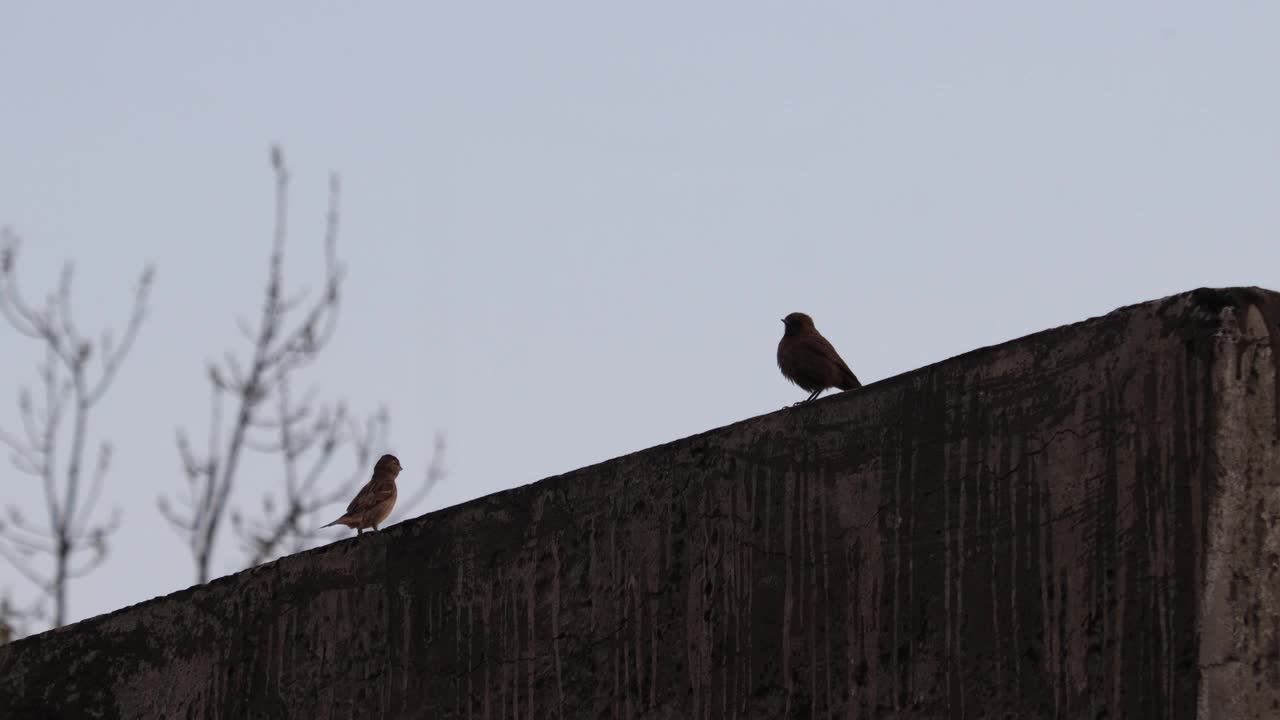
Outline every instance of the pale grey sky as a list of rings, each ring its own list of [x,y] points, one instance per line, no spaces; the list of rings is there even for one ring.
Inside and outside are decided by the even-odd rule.
[[[1280,3],[1248,2],[934,3],[254,3],[9,3],[0,12],[0,220],[25,236],[21,277],[31,297],[48,291],[64,259],[77,262],[77,309],[85,326],[122,325],[136,272],[149,261],[158,267],[150,319],[92,427],[117,445],[108,499],[126,514],[107,566],[72,587],[71,619],[80,619],[186,587],[193,576],[187,549],[154,511],[156,497],[181,485],[173,428],[182,423],[200,435],[206,423],[205,361],[239,342],[233,317],[258,310],[270,238],[269,144],[282,142],[294,172],[291,278],[315,286],[328,170],[341,172],[345,190],[340,251],[350,269],[347,297],[334,347],[307,377],[359,407],[390,406],[394,450],[411,478],[427,464],[432,433],[448,434],[450,477],[419,511],[433,510],[768,411],[805,396],[778,375],[773,356],[784,313],[808,311],[865,383],[877,381],[959,353],[1199,285],[1280,285]],[[14,428],[17,386],[34,380],[35,347],[0,325],[0,426]],[[0,498],[41,512],[37,486],[0,464]],[[241,506],[276,481],[275,463],[255,459],[242,475]],[[7,565],[0,565],[0,589],[30,599],[33,589]],[[227,532],[215,568],[237,570],[240,556]]]

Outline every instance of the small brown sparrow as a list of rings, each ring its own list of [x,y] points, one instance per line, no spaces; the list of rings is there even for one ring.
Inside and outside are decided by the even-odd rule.
[[[797,405],[812,401],[825,390],[832,387],[849,390],[861,387],[861,383],[829,342],[816,330],[812,318],[805,313],[794,312],[782,319],[786,328],[777,348],[777,363],[785,378],[812,394]]]
[[[363,486],[348,506],[344,515],[323,527],[341,524],[357,530],[358,537],[367,527],[378,531],[378,525],[388,517],[397,499],[396,479],[403,467],[394,455],[385,454],[376,463],[371,480]]]

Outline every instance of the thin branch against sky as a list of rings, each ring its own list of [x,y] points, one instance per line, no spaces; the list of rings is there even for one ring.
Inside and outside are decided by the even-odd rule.
[[[0,430],[0,443],[7,447],[14,469],[42,483],[44,506],[44,521],[34,520],[16,504],[10,504],[0,525],[0,556],[51,600],[53,627],[66,623],[70,581],[86,576],[106,561],[110,536],[120,527],[121,515],[118,505],[105,521],[96,514],[113,454],[110,442],[101,440],[91,460],[87,457],[93,412],[111,387],[143,324],[154,273],[148,266],[137,281],[132,310],[119,343],[107,329],[95,343],[77,326],[72,309],[72,264],[66,263],[57,289],[40,308],[27,301],[18,287],[17,259],[21,243],[17,234],[6,227],[0,236],[0,311],[14,332],[44,347],[44,359],[37,369],[41,390],[37,399],[25,385],[18,394],[22,434]],[[53,563],[50,571],[40,569],[42,555]],[[19,612],[6,602],[10,616]]]
[[[220,362],[210,362],[206,373],[210,395],[207,447],[198,452],[184,429],[177,432],[177,447],[185,481],[185,492],[157,500],[160,512],[189,545],[197,582],[209,580],[223,524],[229,520],[240,539],[247,564],[256,565],[285,552],[303,549],[319,540],[316,512],[350,497],[372,470],[372,459],[386,450],[390,418],[384,407],[359,420],[344,401],[320,401],[315,387],[296,397],[293,385],[301,370],[317,362],[335,335],[343,294],[345,267],[338,261],[339,185],[336,176],[331,178],[323,242],[325,269],[320,293],[287,290],[285,277],[290,175],[281,149],[273,146],[270,157],[275,179],[275,218],[272,249],[259,322],[255,327],[241,318],[236,322],[250,348],[244,357],[228,350]],[[246,449],[279,458],[278,482],[264,482],[260,508],[252,513],[232,506]],[[344,454],[352,465],[346,472],[330,467]],[[424,487],[427,492],[441,477],[427,473]]]

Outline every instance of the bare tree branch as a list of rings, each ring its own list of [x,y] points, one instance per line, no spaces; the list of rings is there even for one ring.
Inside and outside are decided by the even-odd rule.
[[[296,532],[309,500],[301,491],[307,483],[298,479],[298,458],[318,447],[315,400],[311,394],[296,402],[288,393],[292,373],[314,362],[326,347],[336,328],[344,269],[337,260],[336,246],[339,222],[339,188],[336,177],[331,179],[324,243],[325,257],[324,292],[314,296],[304,291],[286,291],[284,275],[288,221],[289,173],[279,147],[270,151],[275,183],[274,233],[260,315],[256,326],[238,317],[235,324],[252,345],[243,356],[225,352],[221,362],[209,365],[208,375],[214,397],[210,412],[208,445],[201,456],[196,453],[185,434],[179,433],[178,451],[188,481],[189,495],[181,499],[185,513],[166,502],[160,511],[190,544],[198,582],[207,581],[223,523],[229,520],[250,548],[251,563],[274,553],[282,540]],[[284,498],[278,503],[270,494],[264,500],[264,518],[248,519],[230,506],[243,451],[249,450],[281,456],[285,460]],[[228,422],[224,422],[220,409],[223,395],[235,405]],[[334,442],[325,443],[331,457]],[[268,407],[274,401],[274,414]]]
[[[24,636],[28,633],[31,624],[44,619],[44,614],[39,600],[27,607],[20,607],[13,602],[6,587],[4,595],[0,597],[0,646]]]
[[[46,554],[52,554],[55,550],[54,546],[50,543],[26,539],[22,535],[15,533],[10,533],[7,538],[15,547],[19,548],[20,554],[27,554],[20,551],[25,550]]]
[[[316,362],[335,336],[346,270],[337,257],[340,187],[336,177],[331,177],[324,234],[324,272],[318,293],[285,288],[285,254],[289,225],[289,172],[279,147],[271,148],[275,198],[273,235],[259,317],[255,325],[237,315],[235,324],[250,346],[240,353],[226,352],[206,369],[212,393],[207,445],[198,451],[185,431],[179,430],[176,441],[186,487],[169,498],[159,498],[158,508],[191,548],[197,581],[207,582],[223,525],[229,522],[244,547],[248,564],[257,564],[290,549],[300,549],[316,541],[314,514],[337,502],[345,502],[368,477],[374,457],[384,451],[389,420],[384,409],[358,422],[342,402],[320,401],[314,388],[298,397],[293,391],[298,372]],[[251,513],[232,505],[243,452],[250,450],[280,458],[281,482],[267,487],[259,510]],[[434,460],[422,487],[402,506],[407,508],[423,498],[443,475],[443,467]],[[437,445],[437,458],[443,454],[443,442]],[[227,416],[223,418],[223,403],[229,403]]]
[[[111,460],[111,444],[104,442],[100,444],[98,458],[87,498],[81,507],[80,514],[72,519],[73,532],[78,536],[84,534],[88,525],[88,520],[97,504]]]
[[[140,275],[126,332],[120,345],[113,344],[111,333],[104,331],[96,348],[76,326],[72,306],[73,268],[65,264],[56,290],[40,311],[28,303],[18,290],[16,269],[20,238],[6,227],[0,234],[0,313],[20,335],[40,342],[45,348],[45,360],[36,370],[44,391],[44,404],[38,408],[26,388],[19,392],[19,408],[26,440],[0,431],[0,441],[12,450],[11,461],[17,470],[40,478],[45,504],[47,528],[36,528],[22,519],[15,506],[10,506],[10,523],[0,528],[0,554],[53,601],[53,622],[56,627],[66,621],[68,581],[91,571],[106,556],[108,536],[118,527],[118,514],[109,522],[90,530],[90,522],[101,493],[110,461],[109,445],[102,442],[87,490],[82,482],[92,409],[104,398],[143,323],[154,271],[149,267]],[[54,564],[52,576],[42,576],[26,558],[33,555],[48,555]],[[70,443],[62,454],[57,442],[65,420],[70,419]],[[85,550],[92,550],[98,559],[72,568],[72,557]],[[101,364],[95,378],[89,366],[96,355]],[[65,461],[65,472],[58,461]]]
[[[444,463],[446,444],[443,434],[437,434],[434,439],[433,450],[430,462],[425,472],[423,481],[415,493],[402,503],[397,503],[397,511],[402,517],[423,501],[447,475]]]
[[[353,494],[362,473],[370,471],[372,455],[385,445],[389,420],[384,409],[367,419],[364,433],[343,433],[349,427],[359,427],[346,423],[347,411],[341,403],[315,410],[310,392],[301,402],[295,402],[290,391],[289,374],[293,371],[283,368],[275,383],[277,402],[275,424],[278,429],[278,453],[283,465],[284,491],[276,513],[277,500],[269,494],[263,500],[261,517],[240,523],[239,532],[251,566],[275,557],[285,545],[296,552],[317,539],[315,512],[337,500]],[[318,483],[337,454],[344,446],[350,449],[354,468],[345,481],[326,492],[317,490]],[[300,421],[314,415],[316,420],[308,426]]]
[[[0,555],[13,565],[18,572],[45,593],[52,594],[52,589],[49,580],[40,575],[36,570],[23,559],[21,553],[16,553],[4,544],[0,544]]]

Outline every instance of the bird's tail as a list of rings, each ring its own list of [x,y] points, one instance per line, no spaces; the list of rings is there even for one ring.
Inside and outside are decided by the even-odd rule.
[[[838,386],[842,391],[852,390],[863,386],[856,376],[850,370]]]
[[[317,529],[321,529],[340,524],[344,520],[346,519],[346,515],[344,515],[334,521],[322,526]]]

